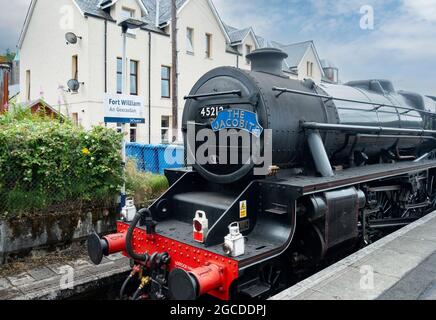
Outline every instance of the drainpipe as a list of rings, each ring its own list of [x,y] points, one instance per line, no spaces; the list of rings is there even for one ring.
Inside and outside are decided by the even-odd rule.
[[[105,28],[104,35],[104,92],[107,93],[107,30],[108,24],[107,26],[107,21],[105,18],[104,23],[104,30]]]
[[[9,101],[9,89],[8,91],[9,83],[9,73],[7,68],[3,69],[3,92],[2,99],[0,107],[0,113],[1,113],[7,110],[7,106]]]
[[[159,28],[160,20],[160,0],[156,0],[156,8],[155,25],[158,29]]]
[[[151,71],[152,65],[151,67],[152,60],[151,56],[152,52],[152,38],[150,30],[148,33],[148,116],[149,122],[148,126],[149,136],[149,144],[151,144],[151,112],[152,102],[151,93],[152,88],[151,85]]]

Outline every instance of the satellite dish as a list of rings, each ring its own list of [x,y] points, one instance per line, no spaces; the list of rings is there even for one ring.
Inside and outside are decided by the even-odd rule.
[[[67,46],[69,44],[76,44],[78,41],[78,39],[82,39],[81,37],[75,36],[77,35],[71,32],[67,32],[69,33],[66,33],[65,38],[67,42]]]
[[[79,81],[75,79],[72,79],[68,81],[67,84],[68,87],[70,92],[77,93],[80,87],[80,85]]]

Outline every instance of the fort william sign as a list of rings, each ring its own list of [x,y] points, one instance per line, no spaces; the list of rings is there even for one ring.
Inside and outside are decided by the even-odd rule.
[[[138,123],[145,123],[145,115],[144,117],[145,107],[144,102],[142,98],[138,96],[106,94],[104,98],[104,123],[129,123],[133,124]]]

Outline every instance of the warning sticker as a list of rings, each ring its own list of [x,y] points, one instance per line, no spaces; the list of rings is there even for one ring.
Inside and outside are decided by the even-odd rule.
[[[241,201],[240,204],[240,218],[242,219],[247,217],[247,201]]]

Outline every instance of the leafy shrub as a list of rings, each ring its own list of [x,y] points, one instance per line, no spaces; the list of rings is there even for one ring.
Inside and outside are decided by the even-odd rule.
[[[140,171],[137,168],[136,161],[131,159],[132,160],[128,160],[126,167],[126,187],[128,196],[134,198],[137,205],[144,205],[149,201],[154,199],[158,197],[168,188],[169,184],[167,179],[163,176]]]
[[[30,211],[74,201],[111,202],[118,193],[123,180],[120,154],[121,136],[113,130],[102,127],[96,127],[89,131],[75,126],[68,120],[50,118],[39,115],[31,115],[29,111],[14,107],[15,110],[0,116],[0,214],[5,212]]]

